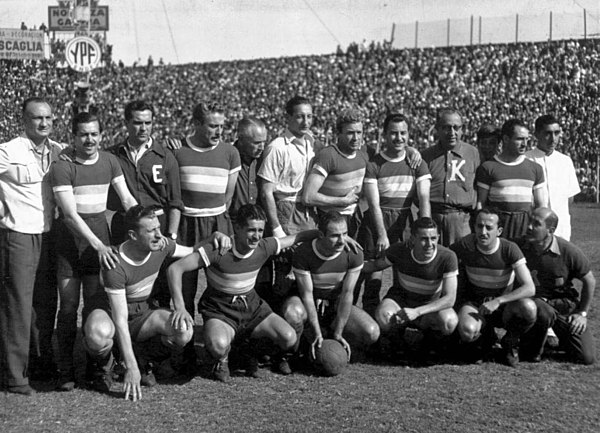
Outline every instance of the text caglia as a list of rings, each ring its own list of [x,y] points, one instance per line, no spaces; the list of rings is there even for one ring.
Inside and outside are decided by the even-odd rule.
[[[0,40],[0,51],[11,51],[34,52],[43,52],[43,47],[41,42],[29,41],[6,41]]]

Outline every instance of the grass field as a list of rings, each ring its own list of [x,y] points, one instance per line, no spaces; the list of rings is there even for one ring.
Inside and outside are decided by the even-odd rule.
[[[403,367],[379,363],[351,364],[343,376],[323,378],[301,373],[285,377],[266,371],[263,379],[236,377],[227,385],[199,377],[182,384],[162,384],[151,389],[144,389],[143,400],[135,403],[83,389],[67,393],[53,393],[51,386],[35,386],[42,391],[32,398],[5,394],[0,395],[0,432],[56,431],[61,432],[141,432],[145,431],[220,432],[263,432],[345,431],[368,432],[600,432],[600,375],[598,366],[583,367],[546,358],[541,364],[522,363],[515,369],[492,363],[477,365],[440,365],[424,368]],[[598,207],[580,204],[573,209],[573,240],[590,258],[597,279],[600,275],[600,228]],[[600,325],[599,300],[596,296],[589,322],[599,347]]]

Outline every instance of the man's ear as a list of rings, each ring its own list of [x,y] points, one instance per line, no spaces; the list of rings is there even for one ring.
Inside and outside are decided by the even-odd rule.
[[[128,230],[128,235],[129,239],[133,240],[137,240],[137,235],[135,231],[133,230]]]
[[[498,227],[498,237],[500,237],[503,231],[503,227]]]

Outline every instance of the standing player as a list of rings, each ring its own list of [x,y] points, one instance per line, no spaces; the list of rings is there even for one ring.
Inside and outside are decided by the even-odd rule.
[[[480,162],[479,152],[475,147],[461,141],[463,126],[461,115],[455,110],[446,108],[438,112],[435,128],[437,135],[437,144],[423,151],[423,159],[427,164],[432,177],[430,195],[432,217],[439,228],[440,243],[446,247],[470,233],[470,214],[476,205],[475,174]]]
[[[485,206],[493,206],[502,211],[504,218],[504,225],[503,238],[514,239],[524,235],[527,230],[529,215],[532,209],[532,196],[533,198],[533,208],[546,206],[545,184],[543,171],[540,165],[526,158],[525,154],[529,140],[529,132],[527,128],[520,120],[510,119],[503,124],[501,133],[503,142],[502,152],[491,160],[485,162],[478,168],[476,178],[478,190],[478,208]]]
[[[297,339],[294,329],[281,317],[272,312],[271,308],[259,297],[254,288],[259,270],[272,255],[278,254],[281,249],[290,247],[297,242],[308,241],[318,235],[317,231],[307,231],[281,238],[263,238],[266,221],[266,215],[260,207],[255,205],[246,205],[239,208],[234,227],[235,231],[232,250],[221,256],[217,250],[209,245],[202,247],[189,256],[174,263],[168,269],[169,284],[173,292],[180,291],[183,273],[202,268],[206,268],[208,286],[199,303],[199,309],[202,313],[204,324],[203,332],[205,345],[214,360],[213,379],[225,382],[229,379],[228,353],[234,340],[240,342],[265,338],[277,344],[281,350],[286,351],[293,347]],[[252,375],[256,372],[252,369],[246,372]]]
[[[105,213],[109,186],[113,186],[118,194],[124,207],[128,209],[137,203],[128,190],[119,163],[113,155],[98,150],[102,135],[98,117],[85,112],[75,115],[72,124],[72,130],[74,137],[75,161],[59,161],[51,167],[51,180],[53,191],[60,209],[62,218],[58,220],[57,258],[60,304],[57,322],[57,336],[59,348],[59,365],[60,375],[57,388],[62,391],[70,391],[75,387],[73,357],[73,350],[77,327],[77,315],[80,299],[80,285],[83,289],[84,305],[83,317],[84,321],[92,307],[91,303],[99,287],[99,277],[100,265],[107,268],[113,268],[119,259],[110,247],[109,232]]]
[[[499,237],[503,229],[499,212],[485,207],[476,214],[475,233],[462,238],[450,247],[456,253],[464,277],[459,292],[459,300],[461,304],[458,310],[458,333],[462,342],[469,343],[480,342],[475,352],[467,355],[474,355],[477,361],[486,355],[485,351],[493,345],[494,327],[502,327],[507,331],[502,340],[504,363],[514,367],[518,361],[517,349],[519,337],[534,324],[536,316],[536,306],[530,298],[535,294],[535,288],[523,254],[515,243]]]
[[[431,217],[429,197],[431,178],[426,164],[422,161],[415,170],[411,168],[407,159],[406,149],[409,138],[409,127],[406,116],[392,113],[386,117],[383,124],[383,130],[385,143],[383,151],[372,158],[367,167],[364,182],[364,190],[369,206],[361,225],[357,241],[365,248],[366,260],[374,259],[391,245],[402,240],[413,202],[419,207],[419,216]],[[365,288],[362,303],[363,309],[372,316],[380,302],[379,295],[382,282],[382,274],[378,272],[366,277]],[[356,289],[360,290],[360,282]]]
[[[456,255],[450,250],[438,244],[438,230],[433,218],[423,217],[416,220],[411,227],[411,238],[409,242],[393,244],[386,252],[384,256],[370,262],[365,262],[364,272],[372,272],[392,266],[396,281],[378,307],[375,316],[383,334],[392,341],[398,336],[402,337],[406,329],[410,327],[425,331],[432,337],[438,338],[451,335],[457,326],[458,318],[453,308],[456,299],[458,267]]]
[[[323,340],[323,334],[340,342],[350,355],[350,348],[367,348],[379,339],[379,328],[376,322],[362,310],[352,304],[352,293],[363,265],[363,256],[361,251],[353,252],[346,248],[346,239],[348,235],[346,219],[336,211],[329,211],[322,215],[319,222],[320,235],[318,239],[300,245],[294,254],[293,269],[297,282],[299,294],[307,314],[312,355],[314,360],[315,349],[320,348]]]

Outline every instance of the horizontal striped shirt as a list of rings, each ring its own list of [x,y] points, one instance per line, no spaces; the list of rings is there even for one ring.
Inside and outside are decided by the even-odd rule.
[[[329,257],[324,256],[318,252],[316,245],[318,239],[315,239],[311,242],[306,242],[299,246],[293,255],[292,268],[295,274],[310,276],[313,284],[313,294],[315,299],[336,299],[340,292],[345,278],[348,274],[355,273],[359,273],[363,267],[364,260],[362,250],[355,253],[349,251],[343,250]]]
[[[189,138],[185,138],[183,147],[176,152],[176,158],[179,165],[181,192],[184,205],[183,215],[193,217],[203,217],[220,215],[226,211],[226,204],[225,199],[229,176],[238,172],[241,168],[240,156],[236,148],[222,142],[213,147],[205,148],[200,148],[192,144]]]
[[[199,248],[199,266],[206,268],[207,285],[211,288],[229,295],[244,295],[253,289],[260,269],[271,256],[279,253],[280,247],[278,239],[270,236],[261,240],[256,248],[245,254],[239,253],[234,242],[232,248],[223,255],[211,244]]]
[[[349,193],[353,188],[359,195],[363,182],[367,163],[366,154],[360,151],[356,152],[353,156],[344,155],[334,144],[322,150],[316,157],[311,173],[315,173],[325,177],[323,184],[319,191],[319,193],[329,196],[336,197],[342,197]],[[350,205],[343,207],[328,206],[320,209],[323,211],[335,210],[344,215],[352,215],[356,207],[356,203]]]

